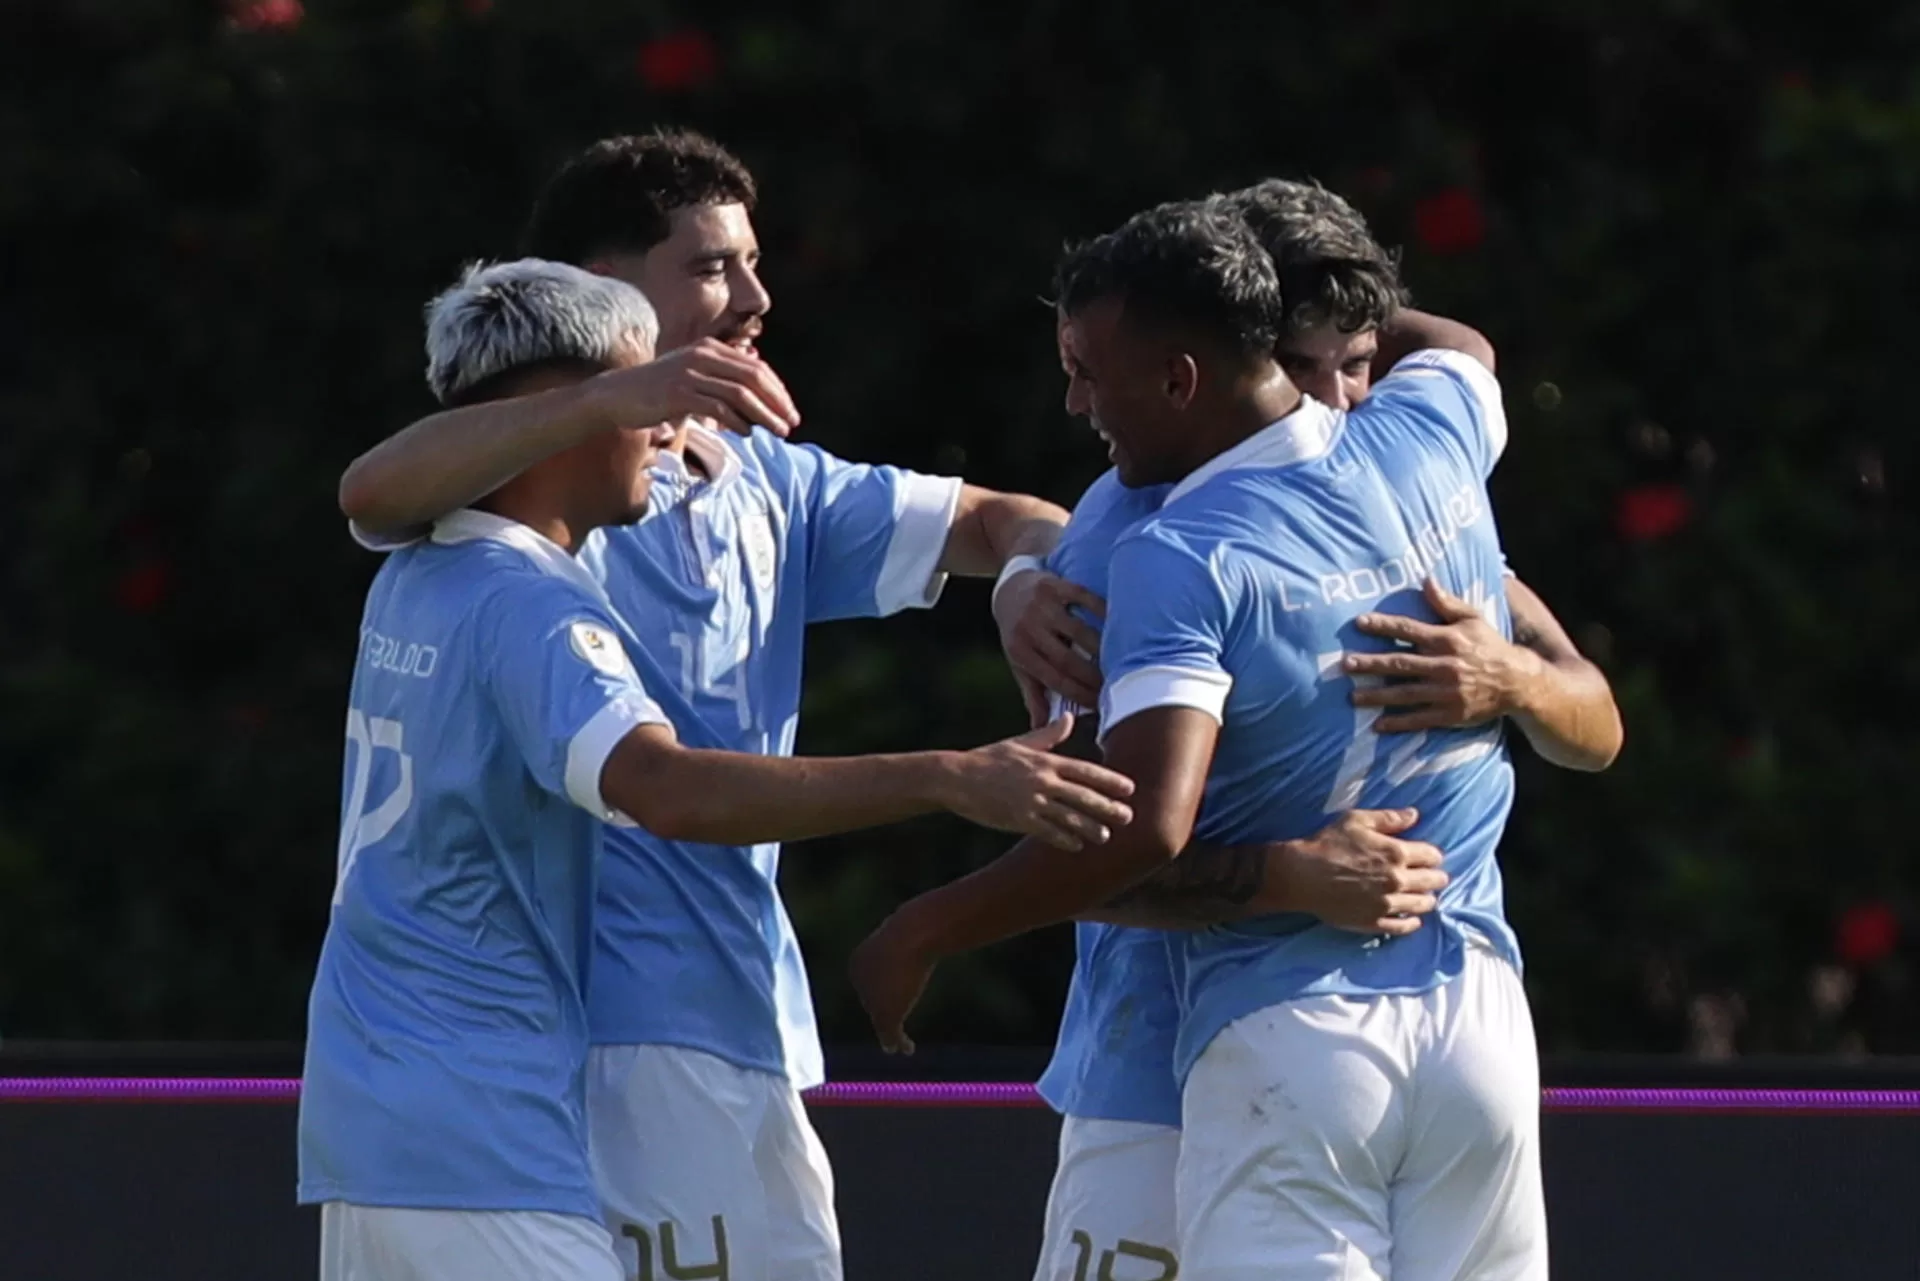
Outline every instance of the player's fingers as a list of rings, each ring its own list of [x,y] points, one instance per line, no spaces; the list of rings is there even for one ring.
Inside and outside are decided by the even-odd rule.
[[[706,339],[688,354],[688,366],[690,370],[743,388],[760,402],[766,413],[761,424],[783,435],[801,421],[796,403],[782,380],[767,361],[757,356],[744,353],[716,339]]]
[[[1063,779],[1054,779],[1045,785],[1041,793],[1050,808],[1064,808],[1086,818],[1090,827],[1106,826],[1115,827],[1124,826],[1132,820],[1132,808],[1119,800],[1093,789],[1068,782]],[[1085,827],[1076,824],[1076,830],[1086,831]]]
[[[785,435],[790,426],[787,420],[756,393],[752,387],[743,383],[695,373],[695,385],[702,393],[727,406],[732,413],[748,424],[764,426],[778,434]]]
[[[759,397],[777,416],[779,428],[789,429],[797,427],[801,420],[797,404],[784,383],[766,362],[757,359],[752,362],[751,383]],[[770,428],[777,425],[769,422]]]
[[[1092,762],[1063,756],[1053,762],[1058,778],[1065,784],[1077,784],[1108,797],[1124,799],[1134,793],[1134,782],[1126,776]],[[1119,821],[1124,822],[1131,818],[1130,810],[1127,818]]]
[[[1057,635],[1021,629],[1016,635],[1022,656],[1028,659],[1025,668],[1049,687],[1082,707],[1097,707],[1100,678],[1098,667],[1074,650]]]
[[[1402,652],[1350,654],[1342,660],[1342,669],[1347,675],[1401,678],[1417,678],[1437,675],[1450,669],[1450,663],[1446,658]],[[1380,688],[1392,687],[1361,687],[1355,691],[1355,703],[1361,703],[1361,694],[1376,695]],[[1372,705],[1379,705],[1377,698]]]
[[[1369,635],[1418,645],[1439,643],[1444,637],[1445,629],[1407,616],[1369,612],[1355,619],[1355,628]]]
[[[1056,668],[1057,684],[1053,687],[1064,696],[1083,708],[1097,708],[1099,701],[1101,679],[1098,667],[1080,655],[1068,653]]]
[[[1443,852],[1428,842],[1396,840],[1393,854],[1396,862],[1403,867],[1413,869],[1437,868],[1444,862]]]
[[[1056,634],[1063,642],[1074,649],[1076,656],[1088,658],[1098,657],[1101,635],[1098,630],[1071,614],[1062,613],[1057,623]]]
[[[1449,699],[1444,703],[1409,712],[1383,715],[1374,722],[1373,728],[1377,733],[1388,734],[1432,729],[1461,727],[1469,723],[1463,709],[1453,700]]]
[[[1385,915],[1394,916],[1402,915],[1411,916],[1423,915],[1433,911],[1438,906],[1435,895],[1422,893],[1398,893],[1389,895],[1385,899]]]
[[[878,1038],[884,1051],[889,1054],[911,1054],[913,1047],[911,1041],[906,1035],[901,1021],[875,1017],[871,1019]]]
[[[1381,934],[1394,937],[1403,937],[1414,933],[1421,928],[1422,922],[1418,917],[1397,917],[1387,916],[1377,920],[1363,932],[1373,934]]]
[[[1105,617],[1106,604],[1103,598],[1083,586],[1063,577],[1051,574],[1043,586],[1043,591],[1065,605],[1082,607],[1097,617]]]
[[[1048,821],[1055,829],[1069,833],[1083,846],[1095,846],[1104,844],[1111,838],[1111,829],[1102,821],[1083,812],[1064,798],[1049,797],[1042,801],[1043,811]]]
[[[1407,830],[1418,822],[1420,812],[1411,806],[1393,809],[1359,810],[1350,811],[1343,821],[1358,827],[1389,834]]]
[[[1401,892],[1426,895],[1436,894],[1446,887],[1450,879],[1447,874],[1436,867],[1409,868],[1401,874],[1399,886]]]
[[[1465,600],[1454,595],[1435,578],[1429,577],[1424,584],[1423,592],[1429,605],[1444,621],[1459,621],[1480,617],[1479,612]]]
[[[1039,681],[1045,688],[1061,695],[1063,699],[1079,707],[1088,708],[1098,706],[1098,685],[1089,685],[1084,679],[1042,659],[1037,655],[1029,655],[1021,669],[1029,676]]]
[[[1073,830],[1057,822],[1053,812],[1041,809],[1032,814],[1025,826],[1026,833],[1057,847],[1069,851],[1077,851],[1083,848],[1084,842]]]
[[[1073,713],[1064,712],[1043,725],[1013,738],[1011,742],[1040,751],[1049,751],[1071,735],[1074,721]]]

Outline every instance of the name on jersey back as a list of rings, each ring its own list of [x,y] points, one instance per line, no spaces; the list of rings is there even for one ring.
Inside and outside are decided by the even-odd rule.
[[[423,679],[432,677],[437,666],[439,651],[435,646],[405,641],[362,627],[361,659],[372,669]]]
[[[1406,589],[1418,590],[1439,564],[1447,548],[1486,514],[1478,486],[1469,481],[1444,501],[1440,519],[1418,529],[1407,552],[1383,564],[1335,571],[1319,575],[1316,583],[1297,599],[1284,580],[1279,584],[1282,607],[1291,612],[1340,604],[1353,605]]]

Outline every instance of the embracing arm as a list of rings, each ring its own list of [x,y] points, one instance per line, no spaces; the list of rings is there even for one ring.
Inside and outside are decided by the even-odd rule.
[[[940,959],[1079,916],[1135,884],[1172,860],[1189,842],[1219,726],[1207,713],[1185,707],[1159,707],[1130,716],[1107,733],[1106,763],[1134,779],[1134,821],[1097,852],[1071,852],[1028,838],[984,869],[906,902],[857,948],[850,962],[850,977],[884,1047],[891,1051],[912,1051],[903,1025]]]
[[[1420,916],[1436,909],[1438,892],[1448,883],[1438,848],[1399,836],[1419,821],[1416,810],[1347,811],[1310,838],[1261,844],[1221,845],[1192,842],[1174,862],[1079,918],[1119,925],[1172,930],[1196,929],[1278,913],[1304,913],[1339,928],[1370,934],[1401,935],[1420,929]]]
[[[1403,650],[1349,655],[1342,665],[1349,674],[1374,680],[1355,684],[1354,704],[1385,709],[1372,728],[1383,734],[1480,725],[1503,715],[1513,718],[1542,757],[1561,767],[1592,771],[1605,769],[1619,753],[1623,738],[1621,720],[1605,675],[1579,652],[1543,601],[1516,578],[1508,577],[1506,586],[1515,637],[1510,641],[1498,633],[1474,607],[1431,580],[1424,587],[1427,603],[1440,621],[1433,625],[1403,615],[1367,614],[1355,621],[1360,631],[1411,647]]]
[[[1461,322],[1410,308],[1401,308],[1380,331],[1378,348],[1373,359],[1373,377],[1382,378],[1405,356],[1420,350],[1444,350],[1457,351],[1476,359],[1490,371],[1495,371],[1495,350],[1491,342],[1477,330]]]
[[[646,427],[697,416],[744,434],[756,423],[784,436],[799,420],[790,396],[770,366],[710,338],[655,360],[595,375],[571,386],[439,412],[417,422],[358,457],[341,478],[339,493],[340,508],[358,528],[373,535],[395,535],[424,525],[494,491],[530,467],[599,432],[622,427]]]
[[[584,383],[525,396],[441,411],[420,420],[353,460],[339,484],[339,508],[359,529],[376,536],[396,536],[425,525],[494,491],[528,468],[608,427]]]
[[[1560,767],[1586,771],[1605,770],[1617,757],[1624,740],[1623,723],[1606,675],[1579,651],[1544,601],[1516,577],[1506,580],[1514,643],[1539,657],[1542,667],[1536,678],[1524,684],[1510,714],[1539,756]]]
[[[1008,561],[1017,556],[1044,557],[1053,549],[1068,519],[1068,512],[1054,504],[1032,496],[994,491],[971,485],[963,485],[939,568],[941,572],[962,577],[987,577],[999,574]]]
[[[1104,903],[1171,862],[1189,843],[1219,725],[1202,711],[1184,707],[1160,707],[1139,713],[1116,725],[1106,736],[1106,764],[1134,781],[1133,822],[1116,832],[1106,846],[1091,856],[1025,839],[987,867],[904,904],[894,916],[921,948],[938,957],[974,949],[1076,917]]]
[[[1039,730],[971,751],[937,751],[851,757],[781,757],[684,747],[664,725],[643,725],[625,734],[601,766],[600,789],[607,804],[656,835],[667,839],[726,845],[799,840],[890,823],[945,809],[989,828],[1040,834],[1069,848],[1105,840],[1110,828],[1126,824],[1132,814],[1121,800],[1133,790],[1129,780],[1105,768],[1048,751],[1071,730],[1071,717]]]

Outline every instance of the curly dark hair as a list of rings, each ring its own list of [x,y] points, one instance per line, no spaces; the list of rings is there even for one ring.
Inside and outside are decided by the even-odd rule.
[[[1384,326],[1407,301],[1407,293],[1399,277],[1398,255],[1383,248],[1373,236],[1361,214],[1343,198],[1314,183],[1269,179],[1218,198],[1245,221],[1274,261],[1285,306],[1285,334],[1294,335],[1329,323],[1346,333]]]
[[[744,164],[718,142],[690,129],[660,129],[641,135],[614,137],[595,143],[563,165],[542,190],[521,239],[524,255],[579,265],[595,256],[610,253],[642,253],[668,238],[671,213],[681,208],[709,204],[741,204],[751,210],[757,202],[756,184]]]
[[[1053,293],[1060,309],[1070,315],[1103,298],[1120,297],[1129,318],[1204,334],[1240,355],[1270,352],[1280,336],[1283,315],[1280,285],[1272,260],[1243,218],[1217,201],[1170,202],[1133,215],[1116,230],[1068,249],[1056,268]]]

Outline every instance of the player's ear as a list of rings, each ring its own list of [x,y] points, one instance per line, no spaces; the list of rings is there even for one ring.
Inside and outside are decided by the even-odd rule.
[[[1185,410],[1193,399],[1198,389],[1199,377],[1198,366],[1191,354],[1178,352],[1169,356],[1166,362],[1163,383],[1163,390],[1169,402],[1175,409]]]

